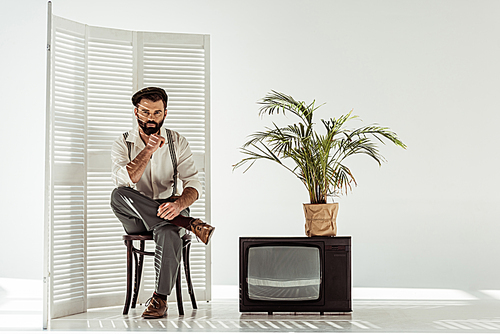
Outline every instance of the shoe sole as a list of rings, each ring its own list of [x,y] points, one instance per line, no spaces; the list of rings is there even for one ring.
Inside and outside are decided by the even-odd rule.
[[[213,227],[210,231],[208,236],[207,238],[207,242],[205,244],[207,245],[209,242],[212,236],[215,229],[215,227]]]
[[[167,313],[166,313],[162,316],[141,316],[145,319],[158,319],[166,317]]]
[[[206,242],[202,240],[202,239],[198,234],[197,236],[196,227],[191,226],[190,231],[195,235],[197,239],[206,245],[208,244],[215,229],[212,225],[208,235],[206,239]],[[197,222],[198,220],[201,224],[210,226],[209,225],[204,223],[204,222],[199,219],[196,219]]]

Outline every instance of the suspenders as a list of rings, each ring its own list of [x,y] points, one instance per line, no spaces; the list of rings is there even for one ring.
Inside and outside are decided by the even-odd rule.
[[[167,129],[166,128],[167,136],[167,140],[169,148],[172,163],[174,170],[174,174],[173,176],[174,182],[172,194],[171,196],[175,196],[175,195],[177,188],[177,182],[178,168],[176,156],[174,146],[173,140],[173,136],[171,130]],[[132,161],[131,156],[131,149],[132,143],[126,140],[130,134],[126,131],[123,135],[126,145],[127,145],[129,161]]]
[[[126,139],[128,138],[129,134],[130,133],[126,132],[122,134],[124,135],[123,136],[128,149],[128,153],[129,161],[133,160],[131,158],[131,147],[132,143],[131,142],[127,142]]]
[[[175,196],[176,194],[175,195],[177,188],[177,176],[178,172],[177,165],[177,161],[173,142],[173,138],[171,130],[167,129],[166,130],[167,134],[167,138],[169,146],[172,163],[174,170],[173,180],[174,179],[173,191],[171,196]]]

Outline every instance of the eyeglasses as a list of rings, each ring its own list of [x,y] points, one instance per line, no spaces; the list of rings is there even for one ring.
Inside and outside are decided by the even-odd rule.
[[[151,112],[148,110],[146,110],[138,108],[138,113],[144,117],[148,118],[151,116]],[[162,116],[163,114],[163,112],[159,110],[155,110],[152,115],[154,119],[155,118],[158,118]]]

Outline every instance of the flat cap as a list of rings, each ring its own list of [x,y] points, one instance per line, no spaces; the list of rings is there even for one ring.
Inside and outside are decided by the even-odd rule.
[[[164,102],[165,104],[165,108],[167,107],[168,97],[168,96],[165,90],[159,87],[147,87],[140,90],[133,95],[131,99],[134,106],[138,106],[137,105],[143,97],[152,94],[158,94]]]

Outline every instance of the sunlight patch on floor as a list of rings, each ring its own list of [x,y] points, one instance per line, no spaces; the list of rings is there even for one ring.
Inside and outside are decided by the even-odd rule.
[[[42,280],[17,279],[11,278],[0,278],[0,330],[11,329],[41,329],[42,325]]]
[[[353,288],[353,299],[370,300],[476,300],[478,298],[462,290],[448,289],[431,289],[409,288]]]
[[[495,299],[500,300],[500,290],[481,290],[479,291]]]

